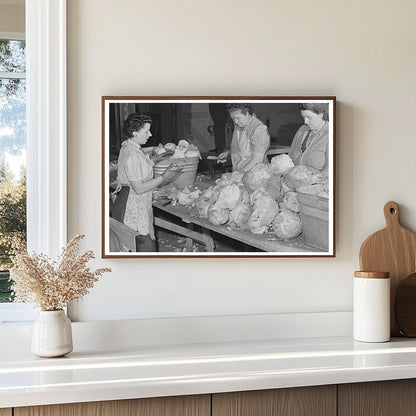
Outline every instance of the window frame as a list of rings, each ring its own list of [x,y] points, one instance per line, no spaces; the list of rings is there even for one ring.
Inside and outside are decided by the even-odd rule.
[[[67,241],[67,91],[66,54],[66,0],[25,0],[25,20],[26,56],[27,105],[26,110],[27,142],[27,243],[29,252],[41,252],[55,258]],[[34,319],[35,313],[31,305],[15,303],[0,304],[0,323],[28,322]],[[1,32],[10,36],[13,32]]]
[[[27,80],[27,133],[28,217],[28,250],[42,252],[55,258],[67,239],[67,156],[66,141],[67,129],[66,114],[67,110],[66,73],[66,0],[26,0],[25,8],[26,20],[26,40],[27,60],[26,64]]]

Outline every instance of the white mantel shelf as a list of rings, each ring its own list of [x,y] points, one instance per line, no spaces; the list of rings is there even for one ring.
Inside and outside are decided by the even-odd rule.
[[[394,338],[389,343],[369,344],[355,342],[349,337],[324,337],[318,338],[195,343],[178,345],[142,345],[135,348],[104,350],[78,350],[63,358],[43,359],[32,356],[29,352],[8,352],[0,354],[0,407],[15,407],[33,405],[183,395],[291,387],[412,378],[416,377],[416,339]]]

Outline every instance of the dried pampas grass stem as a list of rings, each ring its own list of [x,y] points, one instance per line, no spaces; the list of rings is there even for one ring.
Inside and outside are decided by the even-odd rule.
[[[79,255],[79,244],[85,235],[76,235],[63,249],[57,261],[54,261],[44,254],[35,254],[29,255],[27,251],[16,253],[12,260],[13,266],[10,271],[10,278],[13,282],[12,288],[15,294],[14,301],[33,303],[43,310],[59,310],[67,306],[73,301],[80,299],[85,296],[103,273],[110,272],[111,268],[102,268],[92,271],[87,267],[88,260],[95,258],[93,252],[89,251]]]

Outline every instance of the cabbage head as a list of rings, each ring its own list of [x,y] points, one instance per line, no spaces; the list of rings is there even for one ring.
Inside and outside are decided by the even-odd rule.
[[[208,218],[208,210],[212,203],[211,202],[209,199],[201,198],[200,197],[196,203],[196,207],[197,211],[199,217],[204,218]]]
[[[251,201],[253,212],[248,223],[249,228],[253,233],[260,234],[266,231],[268,227],[272,222],[278,213],[279,209],[278,203],[266,192],[264,188],[260,188],[251,194]]]
[[[266,191],[273,199],[278,200],[281,198],[282,192],[281,177],[279,176],[272,176],[272,177],[268,179],[264,186]]]
[[[174,153],[171,158],[174,159],[185,158],[186,148],[178,146],[175,150]]]
[[[229,209],[225,208],[221,208],[214,204],[209,207],[208,212],[208,219],[212,224],[217,225],[222,225],[226,223],[228,221],[229,217]]]
[[[219,194],[217,187],[211,186],[202,193],[199,198],[196,204],[196,208],[197,210],[198,216],[204,218],[208,218],[208,211],[209,207],[215,203],[218,198]]]
[[[175,150],[177,146],[173,143],[166,143],[164,146],[164,148],[168,151],[173,151]]]
[[[314,181],[315,174],[312,170],[307,167],[302,165],[298,165],[293,168],[285,175],[284,180],[287,185],[293,190],[299,187],[311,185]]]
[[[300,216],[296,213],[289,210],[283,209],[276,217],[273,222],[272,225],[274,231],[277,236],[282,239],[292,239],[297,237],[301,234],[302,228]]]
[[[286,154],[281,154],[272,158],[270,168],[272,173],[277,176],[280,175],[284,175],[291,169],[295,166],[291,158]]]
[[[177,195],[177,199],[179,204],[185,206],[190,206],[196,203],[198,199],[201,192],[200,190],[196,190],[192,192],[188,189],[190,188],[185,187],[182,191],[179,191]]]
[[[188,148],[190,145],[188,141],[184,139],[180,139],[182,140],[179,140],[178,145],[178,147]]]
[[[218,187],[211,186],[202,193],[200,198],[207,199],[209,199],[213,204],[217,200],[219,195],[218,188]]]
[[[297,193],[292,191],[288,191],[290,192],[286,192],[283,198],[281,203],[281,207],[297,213],[299,213],[300,210],[299,205],[297,198]]]
[[[225,208],[231,210],[237,207],[238,203],[240,202],[241,192],[240,187],[235,184],[231,184],[219,188],[219,195],[216,204],[219,208]]]
[[[269,164],[267,163],[259,163],[254,166],[250,171],[245,173],[243,179],[244,184],[250,191],[254,191],[260,187],[264,187],[266,182],[272,175]]]
[[[241,185],[240,187],[241,195],[240,199],[240,203],[243,203],[250,204],[250,195],[246,188],[245,189],[244,185]]]
[[[230,211],[229,216],[229,225],[234,228],[242,229],[245,228],[250,217],[252,212],[249,204],[244,202],[240,202],[237,206],[237,207]]]
[[[232,171],[234,172],[225,173],[218,179],[216,180],[216,184],[219,186],[224,186],[232,184],[235,184],[242,185],[242,181],[244,174],[243,172],[237,171]]]
[[[201,156],[199,150],[187,150],[185,153],[185,157],[189,158],[192,157],[196,157],[200,158]]]
[[[255,234],[262,234],[266,232],[268,228],[268,226],[266,225],[262,225],[262,223],[258,212],[254,211],[250,217],[247,223],[247,225],[250,231]]]

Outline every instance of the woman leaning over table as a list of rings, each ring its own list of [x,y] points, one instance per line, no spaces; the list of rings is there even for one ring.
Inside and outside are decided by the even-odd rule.
[[[256,164],[266,161],[266,153],[270,145],[270,136],[266,125],[255,116],[252,105],[248,103],[233,103],[227,105],[230,116],[235,126],[230,149],[218,155],[218,163],[224,163],[230,155],[234,172],[235,171],[249,172]]]
[[[112,217],[126,225],[137,232],[136,241],[136,251],[149,252],[156,251],[155,236],[153,224],[152,193],[157,187],[171,182],[180,174],[181,170],[173,170],[173,165],[166,169],[163,175],[154,178],[153,169],[154,163],[148,154],[144,153],[141,146],[145,144],[152,135],[150,131],[152,119],[147,115],[132,113],[127,118],[124,124],[123,141],[118,160],[117,191],[117,196],[112,209]]]
[[[328,103],[303,103],[298,106],[305,123],[299,128],[294,138],[288,153],[295,165],[303,165],[315,171],[324,171],[328,169],[328,149],[329,141],[328,118]]]

